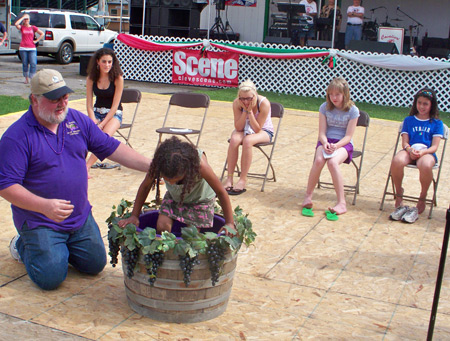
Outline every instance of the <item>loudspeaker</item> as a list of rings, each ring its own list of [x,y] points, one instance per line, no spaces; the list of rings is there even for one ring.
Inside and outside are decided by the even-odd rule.
[[[238,41],[239,41],[240,37],[240,33],[227,33],[226,35],[223,33],[210,32],[210,38],[212,39],[219,40]]]
[[[327,48],[331,48],[331,41],[323,40],[312,40],[308,39],[307,44],[307,46],[312,47]]]
[[[349,42],[348,50],[361,51],[373,52],[389,54],[398,54],[397,46],[393,43],[362,40],[353,40]]]
[[[426,54],[427,57],[443,58],[448,59],[450,58],[450,50],[446,48],[441,48],[431,47],[427,49]]]
[[[80,55],[79,73],[79,74],[83,76],[87,76],[87,69],[90,59],[93,56],[91,55]]]
[[[225,10],[225,0],[214,0],[214,4],[216,5],[216,10]]]
[[[264,39],[264,43],[275,44],[290,44],[291,42],[291,38],[289,37],[268,36],[267,36]]]
[[[161,0],[161,7],[174,7],[187,8],[191,8],[193,4],[193,1],[191,0]]]

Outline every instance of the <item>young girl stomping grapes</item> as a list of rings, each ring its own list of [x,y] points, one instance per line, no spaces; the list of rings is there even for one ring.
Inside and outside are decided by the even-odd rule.
[[[158,233],[165,231],[170,231],[174,220],[201,228],[211,228],[213,225],[215,197],[219,198],[224,214],[225,224],[234,229],[233,213],[230,200],[226,191],[210,166],[203,152],[188,142],[183,142],[176,137],[172,137],[161,143],[156,150],[149,170],[139,188],[131,216],[119,222],[119,226],[124,227],[130,223],[139,226],[139,215],[150,190],[159,185],[159,178],[164,178],[167,190],[162,202],[156,228]]]
[[[392,179],[397,195],[395,199],[395,204],[396,210],[390,215],[390,219],[395,220],[401,220],[405,222],[412,223],[418,219],[418,215],[424,211],[426,205],[425,201],[428,189],[433,179],[432,168],[437,162],[437,157],[435,153],[443,136],[444,132],[443,122],[438,119],[439,115],[436,94],[433,90],[424,88],[415,95],[413,104],[409,115],[404,119],[401,132],[402,144],[403,149],[398,152],[394,157],[391,164],[391,171]],[[403,193],[402,182],[404,174],[404,166],[413,163],[418,167],[420,174],[419,180],[421,185],[421,190],[417,204],[415,208],[411,208],[403,205]]]
[[[326,96],[326,102],[321,105],[319,109],[319,131],[314,162],[310,172],[305,196],[302,205],[302,215],[307,216],[314,216],[312,209],[313,205],[312,201],[312,197],[314,189],[319,180],[320,174],[326,163],[331,175],[337,197],[337,203],[326,212],[327,219],[332,220],[338,220],[337,215],[343,214],[347,211],[344,191],[344,181],[339,167],[343,162],[350,163],[352,159],[353,150],[352,137],[354,133],[359,115],[359,110],[350,99],[350,95],[348,83],[342,78],[336,78],[328,85]]]

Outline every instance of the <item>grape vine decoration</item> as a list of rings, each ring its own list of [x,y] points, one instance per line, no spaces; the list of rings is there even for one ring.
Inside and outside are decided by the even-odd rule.
[[[158,268],[161,266],[164,260],[164,254],[161,250],[152,254],[150,253],[144,255],[144,260],[147,271],[147,273],[149,276],[148,281],[150,285],[150,286],[154,286],[155,280],[156,282]]]
[[[147,227],[138,232],[136,226],[129,224],[123,229],[118,226],[119,220],[127,218],[131,215],[133,203],[123,199],[118,206],[113,206],[113,210],[110,216],[106,221],[109,227],[108,236],[110,262],[113,268],[118,264],[118,255],[120,250],[125,274],[130,280],[134,275],[139,263],[145,266],[150,286],[154,286],[158,275],[158,270],[163,264],[166,252],[172,251],[174,255],[178,256],[180,268],[183,273],[183,281],[187,288],[191,283],[191,277],[196,265],[200,265],[199,255],[206,255],[211,275],[212,287],[218,283],[228,254],[236,254],[243,244],[249,246],[254,242],[256,235],[252,228],[251,222],[239,206],[234,209],[234,218],[236,231],[226,227],[228,234],[218,234],[211,232],[200,233],[196,227],[190,226],[181,229],[181,238],[177,238],[174,234],[165,231],[159,236],[154,228]],[[221,214],[220,208],[216,205],[216,213]],[[153,202],[152,209],[159,208]]]
[[[220,243],[216,240],[211,240],[207,248],[207,252],[209,267],[211,273],[211,277],[212,285],[215,286],[219,279],[224,262],[225,258],[226,249],[220,245]]]
[[[179,260],[180,260],[179,264],[184,276],[183,280],[185,284],[186,287],[189,287],[191,280],[191,278],[190,278],[196,264],[197,265],[201,263],[198,259],[198,255],[195,256],[191,258],[188,253],[187,254],[183,256],[179,256]]]

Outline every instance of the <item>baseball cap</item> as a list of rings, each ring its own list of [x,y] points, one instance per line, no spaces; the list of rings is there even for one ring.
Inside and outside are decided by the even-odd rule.
[[[69,93],[75,92],[67,86],[62,76],[58,71],[50,69],[42,69],[35,74],[31,80],[31,93],[34,95],[42,95],[48,99],[52,100],[56,100]]]

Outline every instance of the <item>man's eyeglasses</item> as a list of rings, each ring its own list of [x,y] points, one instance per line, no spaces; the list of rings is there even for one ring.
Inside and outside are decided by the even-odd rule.
[[[250,97],[239,97],[239,100],[242,101],[252,101],[254,97],[254,96]]]

